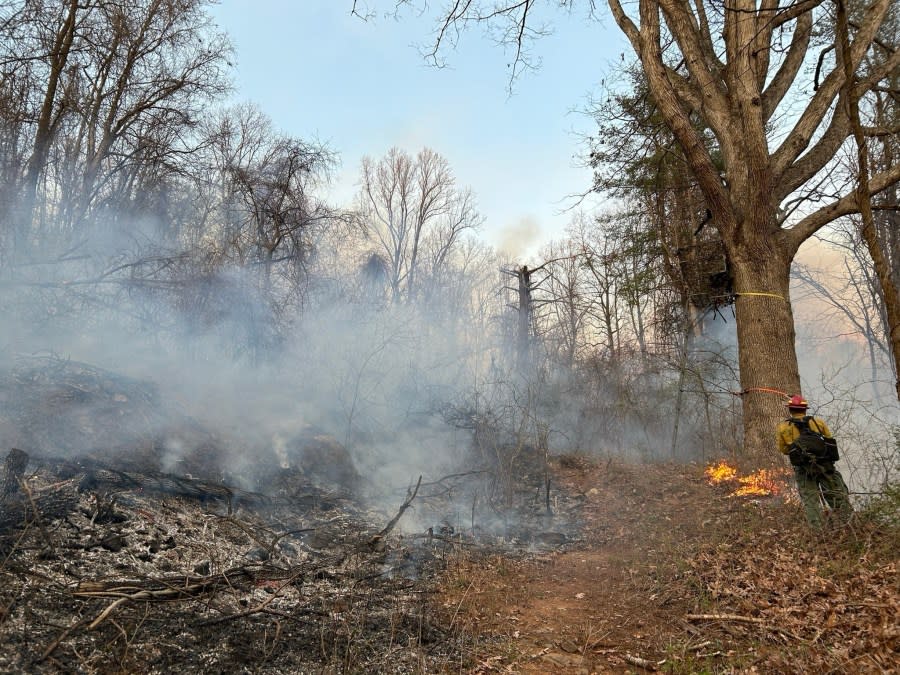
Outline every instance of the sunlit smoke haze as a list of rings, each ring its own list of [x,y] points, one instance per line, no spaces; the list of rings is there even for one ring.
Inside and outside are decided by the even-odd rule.
[[[125,449],[141,434],[161,437],[161,470],[185,473],[185,458],[199,441],[220,444],[222,453],[212,458],[211,475],[249,489],[265,488],[255,480],[273,468],[296,465],[291,440],[305,433],[328,435],[347,448],[365,482],[360,492],[389,506],[421,475],[432,480],[457,469],[471,446],[471,432],[446,423],[442,415],[448,402],[466,399],[483,376],[493,349],[487,325],[472,321],[469,309],[457,303],[477,301],[476,294],[465,286],[449,299],[435,296],[430,304],[392,305],[379,298],[353,298],[329,285],[310,290],[303,318],[292,320],[275,342],[266,321],[269,298],[260,293],[256,272],[235,267],[222,269],[195,288],[173,295],[146,294],[139,289],[105,291],[87,283],[83,292],[61,282],[88,277],[82,268],[63,279],[31,273],[28,283],[49,284],[46,291],[18,286],[1,297],[5,308],[13,309],[0,330],[4,369],[45,363],[43,357],[86,364],[153,386],[162,414],[129,435],[124,424],[117,445]],[[70,444],[60,443],[51,448],[28,448],[36,453],[88,452],[91,436],[80,442],[73,433]],[[81,408],[79,420],[108,420],[108,410]],[[200,425],[186,435],[186,417]]]
[[[797,332],[797,351],[804,396],[810,401],[810,413],[823,417],[839,441],[844,476],[853,491],[879,490],[886,476],[897,469],[896,439],[889,431],[900,423],[900,411],[894,386],[889,353],[884,342],[873,334],[869,340],[859,328],[868,325],[877,332],[881,324],[876,309],[864,303],[850,282],[858,267],[844,249],[813,238],[801,248],[794,268],[801,274],[792,281],[792,302]],[[814,289],[807,279],[819,285]]]

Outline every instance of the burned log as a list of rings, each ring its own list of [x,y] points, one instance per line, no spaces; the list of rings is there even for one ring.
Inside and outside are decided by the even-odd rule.
[[[8,501],[0,505],[0,532],[4,532],[13,528],[41,521],[63,517],[75,509],[79,501],[78,487],[79,479],[70,479],[46,487],[33,493],[25,492],[20,499]]]
[[[138,490],[196,499],[202,502],[222,502],[232,506],[242,499],[246,502],[253,501],[265,501],[265,496],[239,490],[223,485],[170,474],[151,472],[144,473],[120,471],[108,468],[98,468],[86,472],[80,480],[80,486],[83,490],[102,488],[116,490]]]
[[[198,500],[202,503],[219,503],[227,505],[230,514],[238,505],[267,505],[272,503],[272,499],[266,495],[212,482],[160,472],[142,472],[122,471],[94,464],[88,466],[80,465],[68,467],[70,475],[80,471],[79,490],[93,490],[102,489],[116,491],[134,490],[181,497]]]
[[[0,503],[4,503],[13,497],[19,490],[19,484],[23,477],[25,469],[28,463],[28,455],[23,451],[16,448],[12,448],[6,458],[4,468],[4,477],[2,485],[0,488]]]

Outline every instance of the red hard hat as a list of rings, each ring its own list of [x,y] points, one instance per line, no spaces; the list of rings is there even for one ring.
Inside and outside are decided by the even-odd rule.
[[[808,402],[800,395],[793,395],[786,404],[786,407],[790,408],[803,409],[808,409]]]

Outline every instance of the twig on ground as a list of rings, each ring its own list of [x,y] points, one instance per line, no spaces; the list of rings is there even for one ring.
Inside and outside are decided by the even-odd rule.
[[[664,665],[666,661],[665,659],[655,662],[627,653],[622,656],[624,660],[629,663],[643,668],[647,670],[654,671],[660,666]]]
[[[473,579],[468,586],[462,596],[459,602],[449,625],[448,629],[452,629],[455,622],[457,618],[461,608],[469,592],[475,583],[475,580]]]
[[[731,614],[687,614],[686,619],[690,621],[728,621],[760,624],[764,624],[767,622],[762,618]]]
[[[91,631],[98,626],[119,606],[128,601],[142,601],[154,602],[179,600],[193,597],[219,587],[223,582],[229,585],[239,577],[243,578],[247,576],[247,569],[241,568],[207,577],[186,578],[182,577],[165,580],[154,580],[149,583],[164,584],[163,588],[150,589],[140,588],[136,582],[118,582],[118,585],[110,585],[99,582],[81,582],[73,595],[81,597],[117,597],[88,627]]]
[[[74,630],[83,625],[89,620],[84,618],[77,621],[62,631],[58,637],[51,642],[37,660],[37,662],[41,662],[49,658],[55,650]]]
[[[286,580],[279,586],[274,591],[271,595],[262,602],[255,606],[244,611],[231,614],[202,622],[198,626],[207,626],[253,615],[253,614],[260,613],[267,609],[267,606],[280,595],[280,591],[288,585],[292,583],[297,577],[296,576]]]
[[[805,639],[781,627],[772,625],[764,619],[756,617],[750,617],[741,615],[727,614],[687,614],[686,619],[694,621],[720,621],[725,622],[748,623],[761,626],[763,628],[772,632],[781,634],[795,642],[808,642]]]
[[[41,516],[41,512],[36,503],[32,492],[26,482],[18,477],[19,488],[25,495],[34,515],[34,521],[42,535],[48,548],[52,551],[53,543],[45,527]]]

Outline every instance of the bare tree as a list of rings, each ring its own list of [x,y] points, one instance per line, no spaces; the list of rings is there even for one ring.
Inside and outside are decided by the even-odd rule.
[[[459,190],[449,204],[447,213],[435,223],[434,227],[424,233],[421,246],[425,264],[420,266],[418,286],[424,286],[424,297],[427,302],[438,288],[447,286],[446,278],[455,253],[459,251],[467,232],[476,229],[484,220],[477,210],[474,194],[469,188]]]
[[[828,240],[829,245],[846,254],[839,270],[815,270],[795,262],[793,276],[810,289],[817,299],[826,303],[839,323],[851,327],[865,342],[870,375],[870,382],[875,400],[880,400],[882,394],[885,374],[893,374],[891,360],[892,356],[886,328],[888,322],[881,297],[880,284],[871,263],[866,244],[863,240],[857,218],[843,220]],[[800,294],[796,301],[803,303],[807,298]]]
[[[326,147],[284,135],[275,130],[270,119],[254,105],[246,104],[222,109],[204,125],[211,185],[217,194],[218,207],[217,222],[210,225],[210,234],[216,237],[228,258],[242,265],[260,263],[266,278],[270,277],[273,263],[287,260],[302,261],[311,243],[307,236],[313,226],[333,215],[314,192],[324,184],[334,163],[334,156]]]
[[[22,252],[26,243],[35,205],[38,182],[47,162],[52,143],[65,113],[73,104],[76,97],[75,89],[78,69],[68,67],[78,23],[90,5],[84,6],[76,0],[70,0],[63,5],[35,0],[4,7],[8,14],[3,23],[5,52],[3,59],[5,68],[26,86],[20,91],[25,95],[24,101],[33,101],[31,113],[35,122],[21,180],[19,211],[14,220],[13,251]]]
[[[120,191],[125,186],[139,190],[144,186],[121,176],[147,176],[147,167],[159,167],[186,150],[188,133],[207,100],[225,90],[223,74],[230,48],[225,38],[213,30],[205,10],[209,0],[142,0],[125,4],[108,0],[51,3],[44,0],[16,0],[4,4],[5,19],[0,26],[1,62],[25,93],[21,135],[31,138],[17,192],[19,200],[16,239],[20,246],[51,231],[68,234],[76,230],[91,208],[109,209],[134,197]]]
[[[569,370],[575,368],[577,355],[585,348],[587,338],[586,331],[590,316],[595,304],[595,299],[586,283],[584,259],[576,241],[567,239],[560,243],[550,244],[543,253],[543,257],[553,261],[547,267],[547,281],[543,289],[547,297],[544,321],[546,327],[543,336],[550,352],[556,354],[556,360]]]
[[[640,215],[630,211],[620,211],[598,217],[591,227],[583,227],[574,232],[587,280],[594,298],[593,323],[599,328],[598,333],[609,357],[615,358],[619,352],[626,350],[637,352],[645,363],[650,353],[649,341],[659,337],[657,326],[661,303],[658,297],[664,276],[660,266],[660,258],[654,233],[643,231],[636,224]]]
[[[185,150],[185,136],[212,99],[227,90],[223,74],[231,49],[225,37],[213,31],[205,11],[208,0],[191,0],[175,3],[170,0],[140,0],[126,5],[115,2],[101,2],[85,23],[82,37],[89,61],[82,67],[82,97],[78,109],[78,129],[69,146],[77,156],[81,168],[70,213],[62,215],[76,225],[94,204],[114,202],[116,198],[108,189],[117,173],[129,171],[136,162],[147,166]]]
[[[408,301],[415,300],[420,292],[420,276],[435,275],[464,231],[477,227],[481,219],[476,210],[471,192],[459,189],[446,159],[429,148],[422,149],[414,158],[404,151],[395,147],[377,162],[367,157],[362,159],[361,186],[358,201],[363,224],[385,261],[393,302],[399,302],[404,295]]]
[[[839,61],[843,67],[845,77],[840,96],[841,107],[848,119],[857,152],[856,200],[862,225],[860,231],[868,249],[877,279],[894,367],[896,396],[900,401],[900,380],[897,376],[897,365],[900,361],[900,287],[892,273],[890,256],[883,246],[873,211],[873,199],[870,187],[870,157],[869,142],[860,111],[860,99],[867,89],[858,87],[859,81],[854,69],[850,38],[850,22],[846,0],[836,0],[836,37],[835,48],[840,51]],[[896,124],[892,135],[889,127],[869,127],[869,136],[897,135]],[[900,88],[890,87],[890,79],[896,80],[896,67],[886,75],[888,88],[900,96]],[[877,46],[884,49],[884,41],[873,39]],[[878,113],[879,96],[875,95],[875,106]],[[894,39],[894,52],[900,48]],[[876,124],[881,121],[876,115]],[[895,29],[893,37],[898,36]],[[894,190],[896,185],[888,187]]]
[[[334,155],[323,146],[284,135],[274,129],[271,120],[255,106],[248,104],[224,109],[210,119],[205,126],[208,184],[205,189],[212,193],[210,211],[203,236],[221,265],[230,264],[242,271],[243,283],[253,283],[255,288],[247,288],[246,314],[251,324],[249,335],[254,352],[268,346],[290,324],[288,308],[301,308],[317,233],[339,218],[339,214],[325,203],[318,193],[327,180],[334,163]]]

